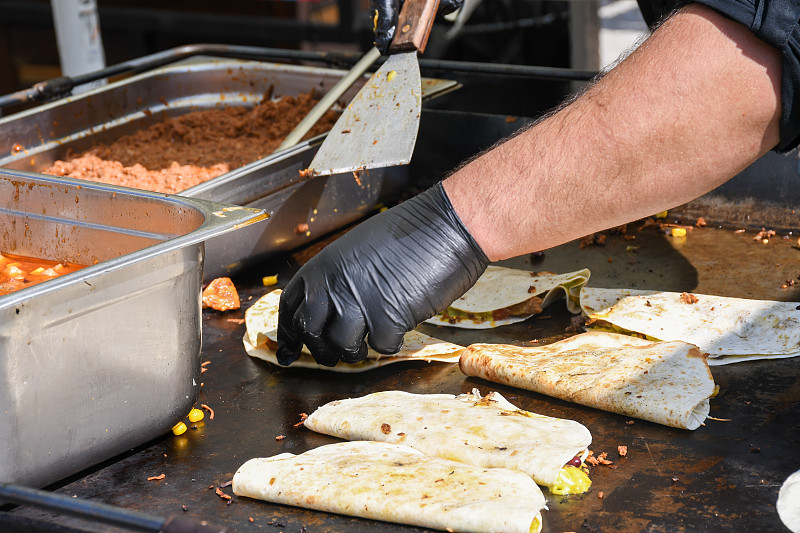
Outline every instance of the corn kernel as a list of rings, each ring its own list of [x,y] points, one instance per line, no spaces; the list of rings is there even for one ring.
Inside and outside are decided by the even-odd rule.
[[[276,275],[272,275],[270,276],[266,276],[262,278],[262,282],[264,286],[271,286],[277,284],[278,280],[278,276]]]
[[[668,211],[663,211],[658,213],[654,216],[657,218],[667,218],[668,214]]]
[[[176,435],[181,435],[187,431],[187,427],[185,423],[184,422],[180,422],[172,428],[172,432]]]
[[[203,419],[204,417],[204,413],[203,411],[199,409],[193,408],[190,412],[188,416],[188,419],[192,422],[197,422]]]
[[[671,231],[671,235],[674,237],[685,237],[687,232],[685,228],[672,228]]]
[[[44,268],[40,267],[37,268],[31,271],[32,276],[33,275],[37,275],[42,273],[43,271],[44,273]]]

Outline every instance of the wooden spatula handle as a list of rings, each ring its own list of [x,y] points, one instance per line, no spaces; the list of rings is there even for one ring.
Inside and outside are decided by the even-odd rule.
[[[425,48],[439,4],[439,0],[405,0],[399,16],[396,34],[389,49],[390,53],[417,50],[422,53]]]

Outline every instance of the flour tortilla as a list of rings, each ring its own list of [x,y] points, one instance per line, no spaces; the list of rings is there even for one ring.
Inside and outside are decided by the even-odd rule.
[[[797,471],[788,477],[781,487],[777,501],[776,506],[780,519],[792,533],[800,533],[800,471]]]
[[[588,332],[548,345],[537,347],[522,347],[506,345],[476,344],[465,349],[459,362],[463,373],[596,408],[669,426],[693,430],[700,426],[709,413],[709,399],[716,389],[705,357],[695,346],[682,342],[654,342],[619,334],[600,332]]]
[[[304,345],[300,358],[292,363],[291,368],[311,368],[344,373],[356,373],[395,363],[412,360],[437,361],[455,363],[464,347],[439,340],[416,331],[411,331],[405,335],[403,348],[397,353],[388,357],[369,348],[366,360],[356,363],[340,363],[333,367],[319,365]],[[278,365],[276,354],[279,299],[282,291],[278,289],[264,295],[245,312],[246,333],[243,339],[245,349],[250,356]]]
[[[537,302],[543,309],[556,300],[566,295],[566,304],[569,310],[575,314],[580,313],[579,296],[581,289],[587,282],[591,273],[586,269],[565,274],[538,273],[492,265],[488,267],[473,287],[453,303],[443,312],[425,321],[430,324],[471,329],[487,329],[523,321],[533,316],[534,312],[528,312],[525,308],[532,308],[537,313]],[[505,318],[491,318],[491,314],[514,307],[523,314],[513,314]],[[477,315],[471,318],[464,314]],[[526,307],[525,302],[531,302]]]
[[[305,420],[305,426],[315,431],[349,440],[373,440],[408,445],[426,454],[488,468],[502,467],[524,472],[541,485],[552,487],[565,464],[577,455],[583,455],[591,442],[590,431],[578,422],[545,416],[521,410],[494,391],[482,398],[476,389],[473,393],[456,396],[445,394],[415,394],[399,391],[378,392],[363,397],[334,401],[319,408]]]
[[[530,533],[535,520],[541,525],[541,511],[545,506],[545,497],[531,478],[522,473],[504,469],[486,469],[429,456],[409,447],[380,442],[359,441],[326,445],[298,455],[287,453],[267,458],[258,458],[247,461],[234,475],[232,488],[235,494],[282,504],[359,517],[450,531],[469,532]]]
[[[601,329],[614,328],[623,332],[632,332],[663,341],[680,340],[694,344],[709,355],[708,364],[714,366],[749,360],[786,358],[800,355],[800,303],[744,299],[698,294],[693,295],[698,300],[694,303],[686,303],[680,293],[623,289],[605,289],[584,287],[580,297],[583,310],[593,322],[589,327]]]

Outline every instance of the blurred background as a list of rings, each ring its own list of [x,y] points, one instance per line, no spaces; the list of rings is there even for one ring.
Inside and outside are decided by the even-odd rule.
[[[16,91],[65,73],[64,55],[70,47],[87,58],[87,48],[100,46],[106,66],[185,44],[212,43],[312,50],[366,51],[373,41],[367,0],[298,0],[294,1],[244,0],[221,2],[217,0],[132,1],[122,0],[0,0],[0,95]],[[604,2],[597,0],[552,1],[546,0],[467,0],[461,14],[454,20],[436,23],[424,58],[597,70],[613,61],[646,31],[635,0]],[[476,111],[533,116],[553,106],[575,86],[563,81],[540,83],[507,79],[470,85],[466,91],[459,91],[449,99],[448,106]],[[96,49],[82,72],[96,69]],[[499,98],[493,83],[503,83],[504,98]],[[84,36],[83,41],[74,37],[76,32]],[[58,25],[65,26],[58,38]]]

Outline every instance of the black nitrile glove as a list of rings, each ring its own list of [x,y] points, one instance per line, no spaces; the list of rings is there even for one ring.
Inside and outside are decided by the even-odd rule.
[[[288,365],[298,358],[303,344],[307,346],[318,363],[333,367],[339,360],[349,363],[361,361],[367,357],[366,335],[372,349],[385,354],[395,353],[401,348],[404,334],[421,322],[443,310],[472,286],[487,267],[489,261],[457,216],[440,183],[423,193],[362,223],[329,245],[302,267],[287,285],[280,299],[277,360],[283,365]]]
[[[403,4],[403,0],[370,0],[370,15],[373,22],[373,27],[375,35],[375,46],[383,55],[387,54],[389,46],[395,36],[398,22],[398,17]],[[443,16],[453,12],[458,9],[463,5],[463,0],[440,0],[437,12],[437,16]]]

